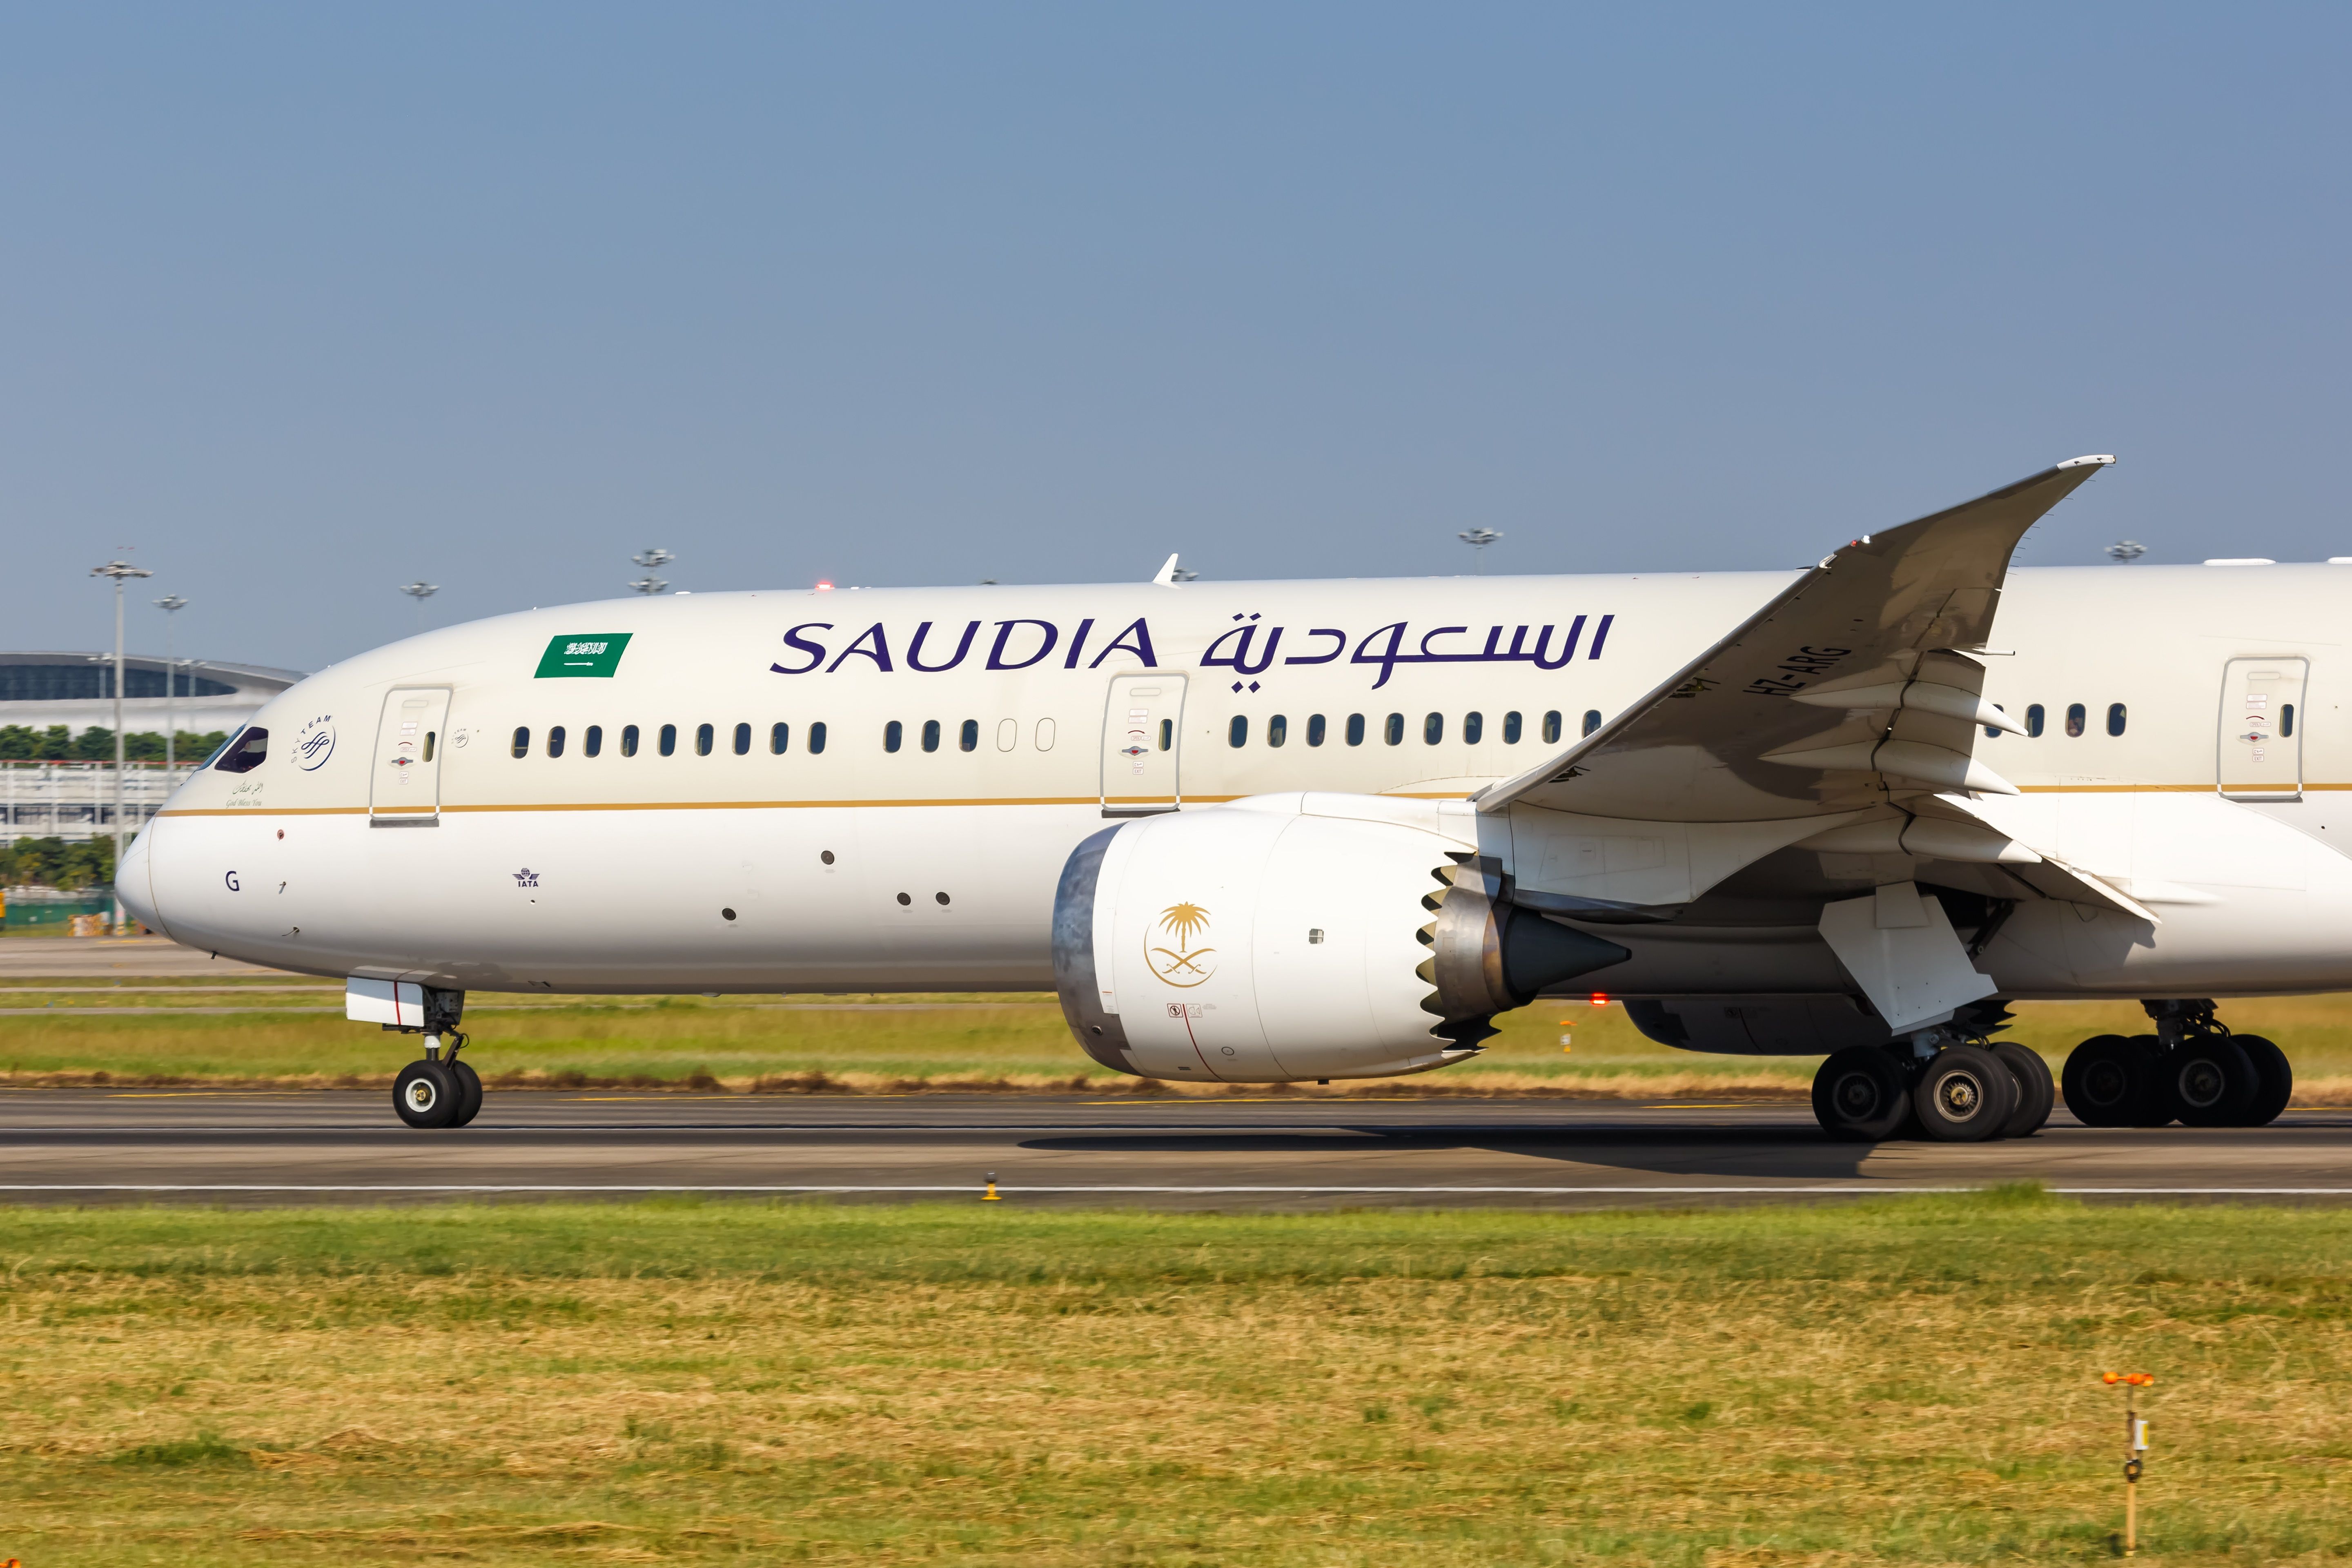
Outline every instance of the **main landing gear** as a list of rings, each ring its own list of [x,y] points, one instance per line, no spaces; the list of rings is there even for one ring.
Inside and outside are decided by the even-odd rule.
[[[2095,1037],[2078,1045],[2067,1058],[2063,1077],[2065,1103],[2080,1121],[2094,1127],[2163,1126],[2176,1121],[2191,1127],[2262,1126],[2273,1121],[2286,1106],[2294,1089],[2292,1068],[2281,1047],[2261,1036],[2234,1036],[2216,1019],[2210,999],[2145,1001],[2142,1005],[2158,1026],[2155,1035]]]
[[[399,1118],[411,1128],[427,1129],[465,1126],[475,1119],[483,1102],[483,1085],[473,1067],[458,1058],[468,1038],[456,1029],[463,1008],[464,992],[425,989],[423,1029],[401,1029],[403,1033],[422,1032],[425,1037],[425,1057],[404,1067],[395,1080],[393,1100]]]
[[[1985,1042],[1937,1028],[1885,1047],[1852,1047],[1832,1055],[1818,1072],[1811,1090],[1815,1113],[1825,1132],[1842,1140],[1876,1142],[1910,1134],[1944,1142],[1976,1142],[2032,1135],[2044,1124],[2055,1103],[2055,1089],[2047,1068],[2037,1054],[2011,1042]]]

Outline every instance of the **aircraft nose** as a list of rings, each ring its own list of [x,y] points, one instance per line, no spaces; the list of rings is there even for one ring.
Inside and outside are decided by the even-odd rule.
[[[126,847],[121,863],[116,869],[115,891],[125,910],[153,931],[170,935],[154,896],[151,858],[159,824],[150,820]]]

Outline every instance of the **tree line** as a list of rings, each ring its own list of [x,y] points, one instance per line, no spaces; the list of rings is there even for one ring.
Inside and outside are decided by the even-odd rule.
[[[110,729],[93,726],[74,736],[64,724],[41,728],[14,724],[0,726],[0,761],[70,762],[112,762],[114,753],[114,732]],[[203,734],[183,731],[176,738],[174,749],[177,761],[184,763],[201,762],[227,739],[227,731],[217,731]],[[123,738],[127,761],[161,763],[166,757],[165,735],[152,731],[127,733]]]
[[[44,886],[67,890],[110,885],[113,874],[113,844],[110,836],[71,843],[58,837],[19,837],[0,851],[0,886]]]

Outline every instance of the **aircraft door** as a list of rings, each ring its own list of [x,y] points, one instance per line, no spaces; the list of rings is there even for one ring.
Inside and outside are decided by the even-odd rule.
[[[1137,816],[1175,810],[1181,804],[1179,770],[1185,677],[1180,674],[1122,674],[1110,683],[1102,738],[1101,805],[1104,817]]]
[[[436,826],[438,818],[438,778],[451,692],[446,688],[395,688],[386,695],[373,758],[369,808],[371,826]]]
[[[2231,659],[2225,665],[2220,713],[2217,773],[2218,792],[2225,798],[2244,801],[2294,801],[2302,798],[2301,753],[2305,719],[2307,660],[2299,657]]]

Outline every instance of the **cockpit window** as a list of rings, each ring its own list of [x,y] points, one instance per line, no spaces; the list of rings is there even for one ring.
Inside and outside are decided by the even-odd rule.
[[[196,772],[213,766],[245,734],[244,728],[239,728],[229,734],[198,766]]]
[[[238,773],[250,772],[260,764],[267,757],[268,734],[267,729],[248,726],[225,745],[209,764],[218,772]]]

